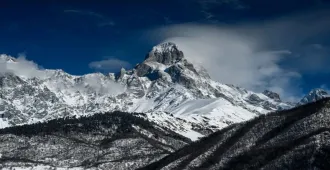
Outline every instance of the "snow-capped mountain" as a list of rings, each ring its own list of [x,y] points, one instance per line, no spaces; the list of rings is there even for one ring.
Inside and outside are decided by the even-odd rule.
[[[299,105],[301,105],[317,101],[318,100],[328,97],[330,97],[330,96],[327,91],[323,89],[318,88],[316,89],[311,90],[308,94],[304,96],[298,104]]]
[[[29,75],[15,70],[21,61],[9,56],[1,55],[0,60],[8,69],[0,72],[0,113],[5,118],[0,120],[0,125],[3,127],[49,120],[69,116],[91,115],[95,113],[114,111],[116,110],[130,112],[145,112],[148,117],[144,117],[161,125],[170,127],[175,131],[193,139],[234,123],[250,119],[258,115],[277,110],[291,108],[293,105],[281,101],[278,94],[268,91],[261,93],[255,93],[242,88],[213,81],[203,67],[194,65],[188,61],[178,46],[169,42],[155,46],[147,55],[144,61],[131,70],[122,69],[117,73],[111,73],[107,75],[96,73],[79,76],[70,75],[62,70],[53,70],[41,69],[29,70]]]

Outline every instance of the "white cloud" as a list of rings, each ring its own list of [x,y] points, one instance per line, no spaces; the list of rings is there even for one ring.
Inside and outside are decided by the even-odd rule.
[[[27,78],[25,79],[37,77],[42,79],[51,77],[55,73],[51,70],[46,71],[39,66],[39,65],[32,61],[27,60],[24,55],[21,55],[17,58],[4,54],[0,54],[0,74],[11,73],[22,78]],[[118,83],[106,78],[103,74],[89,74],[84,76],[84,84],[75,84],[70,88],[64,83],[60,81],[54,81],[54,85],[62,90],[76,91],[77,90],[84,92],[87,90],[86,85],[90,87],[95,91],[101,94],[111,94],[116,95],[121,93],[125,91],[124,87]],[[121,63],[116,63],[119,64]]]
[[[203,65],[214,79],[224,83],[233,84],[247,88],[256,91],[261,91],[265,89],[270,89],[280,94],[282,98],[289,100],[293,100],[302,95],[301,79],[305,71],[314,71],[328,69],[323,67],[330,59],[323,57],[326,55],[317,55],[313,53],[302,55],[300,53],[305,51],[300,50],[307,41],[325,35],[329,30],[330,26],[329,17],[330,11],[319,11],[284,17],[268,21],[243,23],[237,23],[233,25],[218,24],[214,25],[188,24],[183,24],[168,26],[157,29],[151,31],[150,36],[153,40],[171,41],[177,44],[191,62]],[[320,47],[318,44],[312,48]],[[326,49],[322,45],[322,50]]]
[[[285,55],[291,54],[291,52],[285,49],[277,50],[264,48],[260,45],[260,41],[254,37],[250,37],[237,31],[216,26],[194,25],[178,25],[157,30],[167,37],[165,41],[175,42],[184,53],[186,58],[195,64],[201,65],[207,69],[213,79],[217,80],[223,83],[233,84],[257,91],[262,91],[266,89],[272,90],[280,94],[283,98],[287,99],[299,92],[299,88],[297,84],[294,84],[295,80],[299,80],[300,73],[284,69],[280,66],[280,62],[283,60]]]
[[[104,75],[100,74],[89,74],[84,76],[84,84],[79,85],[79,84],[75,86],[75,90],[77,88],[81,90],[81,91],[85,91],[86,90],[85,85],[87,85],[100,94],[108,94],[117,95],[122,93],[125,91],[125,87],[120,84],[113,81],[109,79],[106,79]]]
[[[122,68],[127,68],[131,67],[131,64],[129,62],[122,60],[114,58],[111,58],[109,59],[98,61],[91,62],[89,65],[89,67],[97,70],[109,71],[118,70]]]
[[[40,70],[43,70],[37,64],[32,61],[28,61],[23,54],[19,55],[18,59],[11,56],[5,54],[1,54],[0,57],[0,73],[12,73],[19,76],[27,78],[44,76],[44,73]],[[7,62],[5,61],[9,59],[11,60],[15,60],[15,62]]]
[[[316,49],[323,49],[323,45],[321,44],[312,44],[310,45]]]

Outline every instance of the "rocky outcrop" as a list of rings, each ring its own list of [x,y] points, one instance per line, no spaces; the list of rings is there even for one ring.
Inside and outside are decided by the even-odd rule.
[[[184,57],[183,52],[179,50],[175,43],[167,42],[165,43],[163,43],[154,47],[150,53],[146,56],[145,62],[157,62],[162,64],[167,65],[175,64],[176,62],[181,61]]]
[[[281,101],[280,96],[280,95],[274,92],[267,90],[266,90],[262,93],[272,99],[279,101]]]

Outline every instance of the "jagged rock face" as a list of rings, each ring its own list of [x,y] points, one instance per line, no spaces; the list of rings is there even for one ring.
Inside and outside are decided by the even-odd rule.
[[[189,89],[190,89],[197,85],[195,85],[195,81],[186,76],[185,76],[182,74],[184,70],[183,70],[184,68],[179,65],[173,65],[165,70],[165,72],[169,74],[171,77],[174,83],[178,83],[183,85],[183,86],[188,88]]]
[[[314,89],[312,90],[305,96],[303,98],[299,103],[298,105],[301,105],[316,101],[330,96],[328,94],[325,90],[321,89]]]
[[[151,52],[147,55],[145,60],[143,63],[139,64],[135,67],[136,71],[136,73],[139,77],[148,76],[149,76],[158,72],[159,70],[167,72],[166,70],[170,68],[177,67],[176,69],[178,74],[175,75],[180,76],[183,69],[187,69],[191,71],[195,74],[199,76],[198,72],[196,70],[193,65],[184,58],[184,56],[183,52],[179,50],[177,46],[173,43],[169,42],[168,43],[164,43],[154,47]],[[202,75],[209,78],[209,75],[204,71],[206,70],[201,70],[203,71],[201,75]]]
[[[177,46],[173,43],[169,42],[167,42],[154,47],[151,52],[147,55],[145,61],[148,62],[157,62],[166,65],[170,65],[182,60],[184,56],[182,51],[179,50]]]
[[[136,67],[136,74],[140,77],[142,77],[152,72],[152,67],[144,63],[140,64]]]
[[[266,90],[262,93],[267,96],[268,96],[268,97],[278,101],[281,101],[280,96],[280,95],[274,92],[267,90]]]
[[[328,169],[330,160],[329,156],[330,140],[329,126],[330,122],[330,99],[323,99],[318,101],[292,109],[259,116],[254,119],[227,127],[221,130],[184,147],[160,160],[140,169],[143,170],[155,169],[164,170],[174,169],[187,170],[194,169],[213,170],[217,169],[226,170],[281,169],[300,169],[304,170],[315,169]]]
[[[0,86],[1,88],[8,87],[14,88],[15,87],[18,85],[21,85],[26,83],[19,77],[11,73],[3,73],[5,74],[0,74]]]
[[[166,112],[172,114],[176,117],[188,120],[195,126],[214,127],[220,129],[233,123],[240,122],[271,111],[293,107],[288,104],[268,97],[263,94],[253,92],[230,85],[222,84],[211,80],[205,69],[196,66],[190,63],[176,45],[167,42],[154,47],[147,59],[131,70],[122,70],[116,74],[112,73],[105,75],[98,73],[76,76],[66,73],[62,70],[38,70],[44,76],[26,77],[6,73],[1,79],[0,98],[0,114],[6,114],[6,120],[0,120],[0,127],[3,127],[49,120],[69,116],[78,116],[91,115],[95,113],[119,110],[129,112]],[[193,129],[191,123],[181,129],[171,128],[177,132],[185,134]],[[162,118],[153,120],[160,124]],[[207,135],[194,131],[193,134]],[[165,123],[164,126],[170,125]]]

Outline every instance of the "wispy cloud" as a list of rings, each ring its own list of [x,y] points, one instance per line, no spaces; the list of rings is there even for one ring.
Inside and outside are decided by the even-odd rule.
[[[99,18],[105,18],[104,15],[101,14],[96,12],[91,11],[87,11],[81,10],[69,9],[71,10],[64,10],[65,13],[73,13],[83,15],[87,15]]]
[[[32,61],[27,60],[24,54],[19,54],[18,58],[15,58],[11,56],[4,54],[0,54],[0,73],[12,73],[19,76],[27,78],[37,77],[41,77],[45,76],[44,72],[42,72],[42,68],[39,65]],[[6,59],[10,59],[9,58],[14,60],[16,62],[6,62]]]
[[[112,21],[107,21],[109,22],[105,22],[98,24],[99,27],[110,26],[115,26],[115,23]]]
[[[214,19],[215,15],[212,11],[212,9],[217,9],[217,7],[224,5],[226,5],[233,9],[238,10],[249,8],[247,6],[243,4],[244,3],[239,0],[197,0],[201,7],[201,11],[200,11],[204,16],[206,20]]]
[[[131,67],[131,64],[129,62],[122,60],[114,58],[110,58],[108,59],[97,61],[91,62],[89,65],[90,68],[103,71],[111,71],[118,70],[122,68],[126,68],[126,69]]]
[[[320,88],[325,90],[325,92],[326,90],[329,95],[330,93],[330,88],[327,86],[329,85],[323,84],[320,86]]]
[[[97,26],[100,27],[111,26],[115,26],[115,22],[104,15],[93,11],[83,10],[70,9],[62,11],[65,13],[71,13],[81,15],[89,16],[94,17],[99,20],[96,22],[98,22]]]
[[[76,84],[76,86],[74,86],[75,90],[77,89],[82,91],[86,90],[86,84],[93,88],[92,89],[100,94],[108,94],[117,95],[122,93],[125,91],[125,87],[122,85],[111,80],[108,80],[104,81],[101,77],[95,76],[97,75],[91,76],[85,75],[84,78],[84,84]]]
[[[325,47],[321,44],[312,44],[310,45],[316,49],[323,49]]]
[[[208,19],[214,18],[214,15],[211,13],[204,10],[200,11],[204,14],[205,19],[210,20]]]

